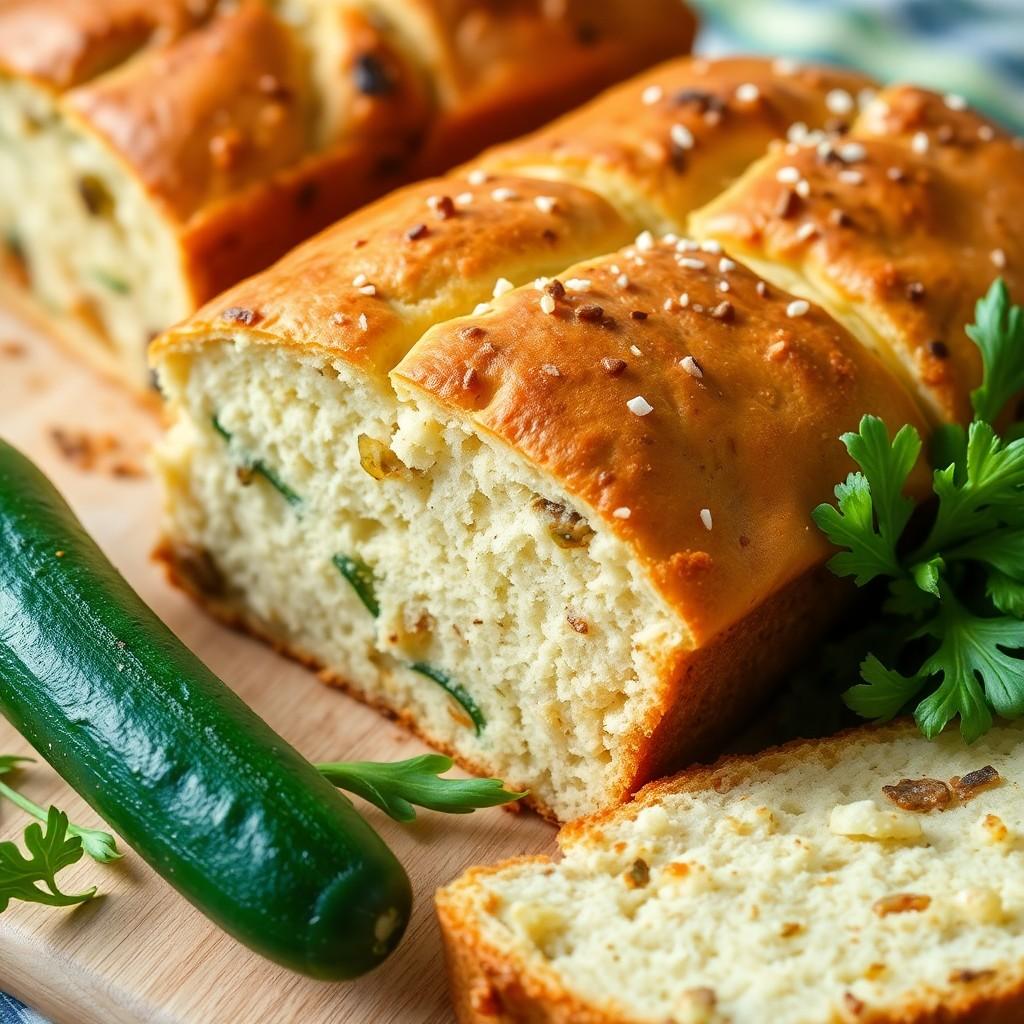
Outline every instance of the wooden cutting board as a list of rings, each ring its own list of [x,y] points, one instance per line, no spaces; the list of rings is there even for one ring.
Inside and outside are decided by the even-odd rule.
[[[96,885],[104,896],[72,911],[15,903],[0,917],[0,986],[60,1024],[440,1024],[451,1021],[438,930],[432,908],[433,891],[470,865],[524,853],[548,852],[554,848],[554,829],[530,813],[514,814],[495,809],[459,817],[424,812],[414,825],[399,826],[371,807],[365,813],[408,868],[418,904],[402,946],[376,973],[349,984],[314,982],[279,968],[253,954],[219,931],[130,851],[113,867],[82,861],[60,877],[69,892]],[[26,452],[49,475],[119,569],[168,625],[272,726],[312,760],[405,758],[426,749],[401,729],[253,641],[214,623],[167,583],[149,559],[157,528],[158,493],[144,466],[145,450],[160,430],[155,414],[73,361],[35,332],[0,313],[0,435]],[[96,827],[101,821],[43,761],[15,777],[23,791],[44,805],[53,802],[79,823]],[[5,802],[0,807],[0,839],[19,838],[27,819]],[[31,754],[29,746],[0,718],[0,753]]]

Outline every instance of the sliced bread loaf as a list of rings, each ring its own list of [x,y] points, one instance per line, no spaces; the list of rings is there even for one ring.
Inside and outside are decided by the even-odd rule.
[[[799,742],[753,757],[734,758],[648,786],[624,808],[570,824],[559,835],[562,859],[525,858],[471,871],[438,894],[437,905],[448,948],[459,1024],[838,1024],[842,1022],[1015,1022],[1024,1019],[1024,812],[1020,782],[1024,774],[1024,726],[1003,727],[969,748],[953,733],[927,743],[910,724],[861,730],[823,741]]]

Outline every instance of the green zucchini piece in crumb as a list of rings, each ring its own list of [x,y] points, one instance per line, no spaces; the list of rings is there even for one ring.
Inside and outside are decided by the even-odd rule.
[[[294,506],[301,504],[302,500],[301,496],[279,477],[277,473],[272,469],[261,459],[242,456],[242,467],[249,472],[260,476],[282,495],[289,505]],[[230,445],[234,436],[219,421],[218,417],[215,413],[211,418],[212,425],[215,431],[219,435]]]
[[[132,291],[130,284],[123,279],[103,269],[96,268],[91,271],[93,279],[109,290],[120,295],[128,295]]]
[[[338,552],[331,560],[334,565],[349,583],[367,610],[375,617],[379,616],[380,608],[375,589],[376,578],[371,567],[361,560]]]
[[[473,722],[476,735],[480,735],[486,724],[485,717],[469,692],[460,684],[455,682],[444,672],[425,662],[415,662],[408,665],[410,669],[431,679],[448,692],[465,711]]]

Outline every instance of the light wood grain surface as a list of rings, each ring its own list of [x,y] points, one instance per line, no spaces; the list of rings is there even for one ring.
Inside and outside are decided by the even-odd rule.
[[[315,982],[283,970],[252,954],[218,930],[130,852],[112,867],[81,862],[66,872],[67,889],[97,885],[104,896],[72,911],[15,903],[0,918],[0,986],[61,1024],[438,1024],[451,1021],[438,932],[432,909],[433,891],[471,864],[553,849],[555,830],[532,815],[490,810],[456,818],[424,812],[415,824],[401,827],[369,807],[365,813],[400,857],[413,880],[418,906],[401,948],[374,974],[346,985]],[[119,459],[138,460],[159,430],[156,416],[0,312],[0,435],[30,455],[50,476],[120,570],[170,627],[277,730],[311,759],[397,759],[425,749],[394,725],[253,641],[214,624],[166,582],[148,557],[156,534],[158,495],[150,476],[116,477],[110,470]],[[24,791],[43,804],[55,803],[84,825],[99,825],[99,819],[43,761],[16,777]],[[102,465],[88,470],[64,458],[52,437],[53,428],[118,437],[121,450],[101,458]],[[26,820],[19,810],[0,805],[0,840],[19,837]],[[20,736],[0,718],[0,753],[32,753]]]

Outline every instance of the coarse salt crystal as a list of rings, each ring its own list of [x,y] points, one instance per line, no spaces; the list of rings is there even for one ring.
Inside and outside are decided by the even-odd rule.
[[[687,355],[680,360],[681,367],[691,376],[698,379],[704,378],[702,369],[695,359],[691,355]]]
[[[638,395],[627,401],[626,406],[634,415],[641,416],[645,416],[653,411],[653,406],[642,396]]]

